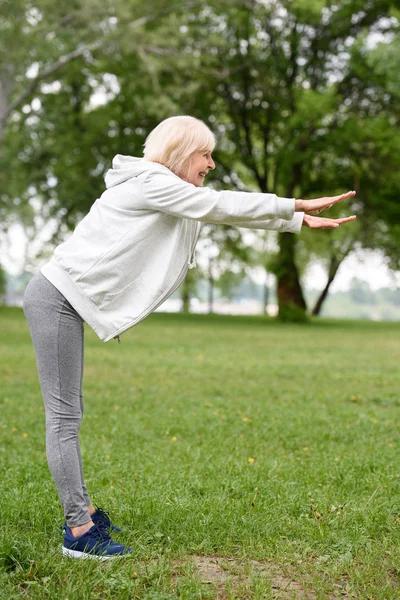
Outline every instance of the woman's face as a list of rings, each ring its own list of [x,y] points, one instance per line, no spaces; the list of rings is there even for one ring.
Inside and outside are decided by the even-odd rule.
[[[179,176],[184,180],[198,187],[204,186],[203,185],[205,178],[209,171],[215,169],[215,164],[211,156],[211,152],[204,152],[196,151],[184,162]]]

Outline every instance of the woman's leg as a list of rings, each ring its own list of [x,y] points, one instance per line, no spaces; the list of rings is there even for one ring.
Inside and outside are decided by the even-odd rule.
[[[28,284],[24,299],[24,311],[27,318],[35,349],[39,376],[46,414],[46,448],[49,467],[57,488],[68,526],[74,528],[92,522],[87,508],[90,500],[84,483],[78,436],[83,413],[82,388],[83,360],[83,321],[64,297],[40,272]]]
[[[87,507],[92,507],[92,505],[85,482],[84,477],[83,466],[80,448],[79,439],[78,437],[77,444],[77,449],[80,471],[82,490],[85,500]],[[80,406],[82,418],[83,419],[84,410],[84,406],[82,390],[83,379],[84,367],[84,341],[83,326],[82,329],[82,337],[81,360],[81,373],[80,396]]]

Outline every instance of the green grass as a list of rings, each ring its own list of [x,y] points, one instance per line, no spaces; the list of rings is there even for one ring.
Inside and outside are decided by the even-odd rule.
[[[0,495],[0,598],[91,600],[253,598],[352,598],[380,600],[400,598],[400,468],[399,410],[400,402],[400,323],[321,321],[305,325],[283,325],[263,318],[169,315],[155,314],[123,336],[120,343],[104,344],[86,327],[84,399],[85,415],[81,431],[81,443],[87,483],[94,502],[110,511],[123,531],[114,538],[133,547],[133,557],[112,564],[69,560],[61,556],[63,515],[46,463],[44,417],[31,342],[21,309],[0,309],[0,399],[2,442],[0,449],[1,484]]]

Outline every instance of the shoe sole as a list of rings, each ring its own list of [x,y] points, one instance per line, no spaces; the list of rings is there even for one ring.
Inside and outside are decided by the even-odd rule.
[[[130,555],[128,554],[102,555],[98,555],[69,549],[63,546],[62,551],[63,555],[72,558],[85,559],[89,559],[102,561],[106,561],[111,559],[124,558]]]

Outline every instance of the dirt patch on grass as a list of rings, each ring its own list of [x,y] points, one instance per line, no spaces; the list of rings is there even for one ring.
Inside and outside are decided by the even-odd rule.
[[[254,586],[258,585],[265,586],[265,591],[271,593],[273,598],[278,600],[317,600],[317,595],[312,588],[311,579],[306,573],[290,576],[289,569],[270,562],[253,560],[243,560],[218,556],[210,556],[192,555],[173,563],[176,570],[173,578],[176,582],[183,574],[197,575],[201,582],[214,587],[216,599],[222,600],[229,597],[244,598],[249,598],[254,590]],[[342,587],[336,594],[326,594],[326,600],[351,600]]]

